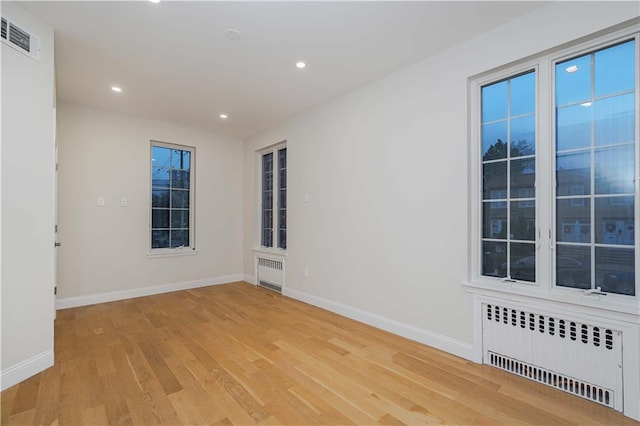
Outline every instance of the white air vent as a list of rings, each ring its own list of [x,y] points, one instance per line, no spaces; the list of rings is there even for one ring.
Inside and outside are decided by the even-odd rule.
[[[569,317],[527,311],[499,304],[483,304],[483,355],[485,363],[607,406],[622,411],[623,407],[622,332],[596,323]]]
[[[258,285],[278,292],[281,292],[284,281],[284,261],[279,259],[275,259],[259,256],[257,258],[257,281]]]
[[[40,39],[22,26],[16,24],[9,19],[2,17],[1,20],[1,37],[3,42],[20,52],[38,61],[41,59],[41,48]]]

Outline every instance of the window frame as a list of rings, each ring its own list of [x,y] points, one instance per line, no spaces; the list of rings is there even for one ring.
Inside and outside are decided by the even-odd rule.
[[[640,285],[636,284],[635,296],[607,293],[606,297],[599,295],[585,295],[584,290],[555,285],[555,255],[554,246],[557,238],[555,174],[556,165],[555,98],[555,67],[558,63],[634,39],[636,44],[635,107],[635,170],[634,207],[635,269],[636,283],[640,276],[639,245],[640,201],[639,181],[640,177],[640,67],[640,33],[634,25],[604,35],[592,36],[582,41],[553,50],[471,77],[468,86],[469,115],[468,142],[468,219],[469,238],[467,279],[464,284],[471,292],[487,290],[490,295],[494,293],[520,295],[612,310],[618,312],[638,315],[637,305],[640,298]],[[535,71],[536,91],[535,125],[536,135],[535,145],[536,199],[536,282],[526,282],[482,275],[482,197],[481,90],[485,86],[523,74],[531,71]]]
[[[256,194],[256,230],[254,240],[254,251],[264,252],[276,254],[286,255],[287,248],[281,248],[280,245],[279,225],[280,195],[279,159],[278,154],[280,150],[287,149],[286,162],[286,172],[287,176],[286,180],[288,186],[288,168],[289,158],[286,140],[256,151]],[[271,228],[273,233],[272,238],[272,246],[267,246],[263,245],[263,177],[264,172],[263,167],[263,157],[268,154],[272,154],[272,190],[273,194],[272,201],[272,219]],[[288,238],[288,207],[284,207],[287,211],[287,217],[285,220],[285,245]],[[285,199],[288,198],[288,188],[285,187],[286,192]]]
[[[150,140],[149,149],[149,168],[148,172],[149,184],[149,188],[148,192],[149,196],[148,241],[148,250],[147,255],[150,257],[162,257],[182,255],[193,255],[197,254],[195,232],[195,216],[196,202],[195,198],[196,186],[195,180],[196,160],[196,147],[154,140]],[[189,229],[189,246],[171,247],[152,248],[153,219],[153,150],[156,147],[186,151],[190,153],[189,176]],[[169,223],[169,230],[171,230],[171,223]]]

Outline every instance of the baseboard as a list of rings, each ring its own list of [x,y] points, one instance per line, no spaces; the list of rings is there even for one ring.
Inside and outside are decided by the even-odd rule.
[[[244,281],[254,285],[257,285],[257,281],[255,276],[252,276],[247,274],[243,274],[243,279]]]
[[[243,280],[243,274],[232,274],[213,278],[190,281],[139,288],[112,292],[58,299],[56,302],[56,310],[64,309],[126,299],[165,293],[227,283],[241,281]]]
[[[16,364],[0,372],[0,390],[3,391],[40,372],[54,365],[54,353],[52,349],[50,349]]]
[[[301,291],[283,288],[284,295],[310,304],[389,332],[424,344],[444,351],[468,360],[473,360],[472,344],[464,342],[434,333],[414,326],[390,319],[356,308],[326,299]]]

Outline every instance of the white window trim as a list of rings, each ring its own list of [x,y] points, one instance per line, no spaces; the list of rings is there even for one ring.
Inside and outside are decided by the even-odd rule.
[[[254,233],[253,252],[278,256],[283,257],[287,257],[287,249],[278,248],[279,237],[276,226],[276,208],[278,201],[279,193],[276,189],[279,185],[279,173],[277,173],[277,151],[283,148],[287,148],[287,141],[285,140],[276,144],[260,149],[255,152],[255,189],[256,187],[255,196],[256,204],[254,224]],[[273,178],[274,198],[273,196],[274,213],[273,218],[274,222],[273,226],[274,232],[273,243],[273,247],[262,246],[262,156],[269,153],[273,153],[273,166],[274,174]],[[287,149],[287,182],[289,171],[289,152]],[[288,236],[288,217],[287,218],[287,238]],[[287,209],[287,216],[288,216],[288,207]],[[287,189],[287,196],[289,195]]]
[[[149,146],[149,153],[148,162],[149,166],[148,173],[149,184],[148,191],[148,203],[149,209],[147,245],[148,249],[146,253],[147,257],[152,258],[161,258],[177,256],[189,256],[199,254],[196,248],[195,233],[195,196],[196,188],[195,177],[196,147],[151,140]],[[152,181],[153,177],[152,170],[153,147],[155,146],[186,151],[191,152],[190,159],[189,221],[189,239],[190,245],[185,247],[167,248],[151,248],[152,218]]]
[[[612,294],[602,295],[588,295],[583,291],[553,285],[553,267],[551,246],[555,243],[556,232],[552,184],[555,180],[555,137],[554,132],[555,118],[552,94],[555,63],[593,51],[635,37],[637,47],[640,43],[637,26],[632,25],[622,29],[543,54],[473,77],[469,79],[468,176],[469,227],[468,244],[468,264],[467,279],[464,283],[466,290],[477,295],[500,297],[514,297],[521,301],[541,302],[546,301],[584,309],[589,312],[604,312],[608,315],[619,315],[629,321],[637,321],[640,316],[640,288],[636,288],[636,296]],[[481,274],[482,233],[481,188],[482,178],[480,133],[481,93],[482,86],[518,75],[535,69],[536,75],[536,205],[537,216],[536,243],[537,271],[539,271],[537,283],[511,282]],[[636,176],[635,201],[636,281],[640,275],[640,263],[637,259],[640,251],[638,224],[640,220],[640,148],[637,143],[640,138],[640,121],[636,113]],[[636,111],[640,111],[640,96],[636,95]],[[636,88],[640,92],[640,78],[636,72]],[[636,67],[640,67],[640,55],[636,54]],[[544,170],[540,164],[548,165]]]

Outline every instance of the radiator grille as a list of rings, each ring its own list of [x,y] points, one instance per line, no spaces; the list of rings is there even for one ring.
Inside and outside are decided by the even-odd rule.
[[[284,281],[284,261],[282,260],[263,257],[257,257],[257,282],[259,286],[275,291],[281,292]]]
[[[258,258],[258,265],[261,266],[277,270],[283,270],[283,262],[279,260],[276,260],[264,258]]]
[[[613,408],[613,391],[584,381],[542,368],[514,359],[491,352],[489,352],[489,364],[498,368],[552,387],[601,404]]]
[[[623,387],[622,332],[599,323],[596,319],[569,313],[561,315],[554,313],[524,309],[499,303],[489,303],[482,306],[482,331],[484,362],[502,369],[621,411],[623,407]]]
[[[612,350],[614,343],[614,332],[610,329],[603,329],[599,327],[576,322],[524,311],[512,308],[503,307],[495,305],[487,305],[486,314],[487,320],[512,326],[554,336],[557,334],[561,339],[570,338],[573,342],[578,340],[585,344],[589,344],[597,347],[601,347],[602,339],[602,334],[604,334],[604,344],[603,349]]]

